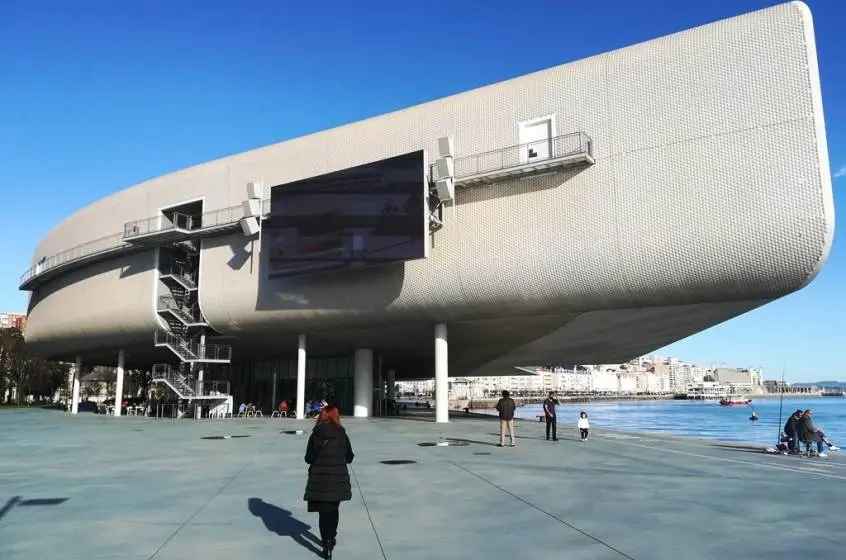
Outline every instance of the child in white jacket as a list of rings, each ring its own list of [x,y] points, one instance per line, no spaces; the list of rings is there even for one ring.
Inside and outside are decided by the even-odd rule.
[[[586,411],[581,411],[579,419],[577,424],[580,431],[580,435],[581,441],[588,441],[588,434],[590,426],[588,415]]]

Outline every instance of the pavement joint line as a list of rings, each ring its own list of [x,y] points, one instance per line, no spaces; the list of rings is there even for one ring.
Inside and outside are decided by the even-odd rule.
[[[793,473],[798,471],[809,475],[842,480],[846,480],[846,476],[809,470],[807,468],[783,466],[773,464],[759,463],[721,457],[717,457],[713,456],[667,448],[661,448],[628,441],[616,440],[605,440],[619,445],[625,445],[660,451],[663,453],[669,453],[711,460],[714,461],[746,465],[763,469],[775,470]]]
[[[165,540],[149,558],[148,560],[151,560],[156,557],[179,532],[186,526],[198,515],[218,496],[231,484],[257,459],[253,457],[240,469],[209,498],[190,516]]]
[[[33,508],[30,512],[19,515],[14,519],[5,523],[0,523],[0,530],[32,517],[49,518],[61,512],[60,506],[53,508]],[[122,476],[126,479],[131,479],[131,475],[137,474],[145,471],[146,467],[142,465],[127,470]],[[68,501],[76,497],[84,496],[89,490],[86,488],[76,490],[76,492],[67,493]]]
[[[367,504],[361,485],[355,472],[350,464],[350,471],[352,474],[361,497],[364,508],[380,549],[383,559],[388,560],[385,550],[377,531]]]
[[[634,560],[636,559],[607,543],[550,512],[549,512],[501,486],[500,486],[479,474],[454,461],[447,461],[456,467],[479,479],[500,491],[507,494],[526,505],[538,511],[603,546],[628,560]]]

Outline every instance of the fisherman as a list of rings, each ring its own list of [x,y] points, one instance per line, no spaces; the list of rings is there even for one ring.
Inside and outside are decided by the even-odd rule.
[[[788,419],[784,426],[783,430],[785,435],[784,441],[786,441],[790,453],[800,453],[801,449],[798,440],[797,433],[797,425],[802,416],[802,410],[797,409]]]

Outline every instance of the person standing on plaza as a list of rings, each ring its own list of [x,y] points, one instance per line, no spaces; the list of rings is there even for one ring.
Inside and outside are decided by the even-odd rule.
[[[514,430],[514,416],[516,408],[516,403],[510,396],[509,391],[503,389],[501,398],[496,405],[496,409],[499,413],[500,427],[500,438],[499,447],[504,447],[505,443],[505,436],[507,430],[511,447],[516,447],[516,438]]]
[[[555,392],[550,392],[547,399],[544,400],[543,407],[546,424],[546,439],[550,441],[550,431],[552,436],[552,441],[557,441],[556,410],[555,406],[559,404],[559,402],[555,397]]]
[[[577,425],[580,432],[580,441],[587,441],[589,432],[590,425],[587,412],[581,410]]]
[[[338,409],[334,406],[326,406],[320,413],[308,442],[304,461],[309,464],[308,477],[304,498],[308,503],[308,512],[319,512],[319,526],[324,558],[331,558],[336,544],[337,529],[339,521],[339,505],[341,501],[348,501],[352,498],[350,478],[347,465],[353,461],[354,456],[350,441],[345,430],[341,424]]]

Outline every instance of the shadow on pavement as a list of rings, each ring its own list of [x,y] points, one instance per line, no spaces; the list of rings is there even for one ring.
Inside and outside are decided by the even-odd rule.
[[[447,439],[451,441],[469,443],[497,447],[498,445],[498,441],[484,441],[468,439],[451,437]]]
[[[738,445],[728,444],[711,444],[710,447],[731,451],[740,452],[750,453],[754,453],[760,455],[766,454],[766,450],[760,447]]]
[[[517,440],[526,440],[547,441],[544,436],[538,437],[522,435],[519,431],[515,430]],[[550,443],[557,443],[561,441],[574,441],[578,439],[577,437],[573,436],[563,436],[559,435],[557,442],[550,440],[549,439]],[[499,433],[490,433],[487,435],[495,436],[497,442],[499,438]]]
[[[56,506],[61,504],[68,500],[68,498],[57,498],[35,499],[31,499],[27,500],[23,499],[19,496],[14,496],[7,501],[0,509],[0,520],[15,507],[22,506]]]
[[[262,520],[267,530],[282,536],[287,536],[301,546],[313,552],[318,555],[322,554],[321,540],[311,532],[311,526],[293,517],[291,512],[257,498],[248,498],[248,508],[251,513]]]

